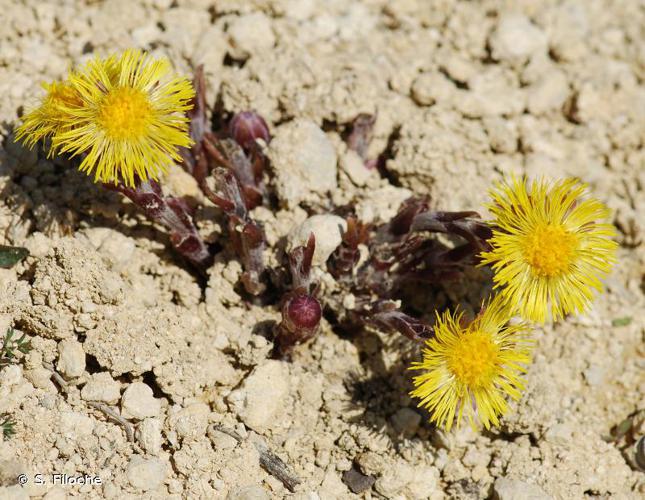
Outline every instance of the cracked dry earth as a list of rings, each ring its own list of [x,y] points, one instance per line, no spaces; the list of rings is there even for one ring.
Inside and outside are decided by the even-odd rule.
[[[33,349],[17,363],[0,370],[0,411],[16,419],[16,436],[0,442],[0,499],[127,498],[332,499],[349,498],[483,498],[514,499],[643,498],[645,481],[634,454],[634,444],[645,432],[643,211],[645,204],[645,5],[637,0],[503,1],[364,0],[359,2],[299,0],[0,0],[0,244],[27,246],[31,255],[13,269],[0,269],[0,333],[12,326],[31,337]],[[170,251],[166,231],[149,223],[129,202],[100,189],[61,159],[48,160],[42,151],[26,151],[13,142],[13,128],[23,111],[41,95],[40,81],[62,77],[70,65],[128,47],[139,47],[170,58],[179,71],[190,75],[197,64],[205,64],[209,107],[232,112],[253,108],[266,118],[274,138],[267,152],[272,164],[269,178],[281,204],[278,212],[259,207],[252,215],[264,225],[269,243],[267,262],[282,263],[285,239],[307,216],[350,203],[364,222],[386,221],[409,195],[428,195],[433,209],[482,211],[487,187],[505,173],[579,177],[611,208],[621,244],[618,263],[589,314],[536,330],[538,345],[525,393],[498,430],[476,433],[467,428],[447,434],[435,429],[407,395],[412,385],[405,366],[419,355],[403,341],[373,330],[342,336],[326,320],[314,341],[298,349],[291,364],[270,359],[269,326],[280,318],[278,307],[244,303],[238,284],[241,268],[234,256],[221,251],[205,280],[197,276]],[[198,204],[197,219],[203,238],[217,244],[222,238],[222,215],[202,197],[193,180],[176,167],[163,182],[164,189]],[[477,270],[456,283],[429,289],[427,319],[435,306],[475,308],[491,277]],[[387,155],[383,175],[363,167],[341,138],[344,130],[360,112],[378,115],[368,156]],[[288,484],[266,470],[266,450],[281,459],[300,484]],[[103,484],[53,485],[51,473],[97,476]],[[334,279],[321,268],[317,272],[323,287],[334,288]]]

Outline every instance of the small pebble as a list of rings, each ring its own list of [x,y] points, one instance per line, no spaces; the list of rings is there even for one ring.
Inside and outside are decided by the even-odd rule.
[[[514,63],[523,63],[533,54],[541,50],[546,50],[547,42],[546,36],[542,30],[532,23],[526,16],[519,14],[512,13],[501,16],[496,28],[492,34],[489,41],[493,58],[496,60],[508,61]]]
[[[521,480],[503,477],[496,480],[493,487],[494,497],[497,500],[552,500],[552,498],[543,491],[539,486],[521,481]]]
[[[315,198],[314,194],[324,194],[336,188],[337,184],[337,160],[335,148],[324,132],[314,122],[304,119],[298,119],[277,127],[273,138],[268,148],[267,153],[274,171],[276,192],[280,200],[288,207],[292,207],[303,201]]]
[[[284,407],[289,391],[288,367],[282,361],[270,360],[254,369],[239,388],[230,393],[227,400],[244,424],[257,432],[261,432],[276,425],[280,421],[275,418]]]
[[[57,364],[58,371],[66,378],[76,378],[83,374],[86,365],[85,358],[85,353],[82,344],[74,339],[70,338],[61,341],[58,345],[59,356]]]
[[[249,14],[235,18],[230,24],[227,31],[232,49],[232,54],[234,58],[244,60],[257,53],[272,48],[275,43],[275,37],[273,33],[270,20],[266,15],[260,12]]]
[[[120,383],[114,380],[109,372],[101,372],[92,375],[90,379],[81,391],[81,398],[86,401],[97,401],[104,402],[108,404],[116,404],[120,397]]]
[[[181,438],[188,439],[195,439],[204,435],[208,422],[210,410],[207,404],[201,403],[197,403],[182,409],[169,417],[169,424],[177,433]]]
[[[162,423],[160,419],[156,418],[147,418],[140,423],[136,432],[136,436],[139,442],[145,451],[152,455],[158,455],[161,451],[163,442],[162,433]]]
[[[269,498],[265,489],[258,485],[251,485],[239,488],[238,488],[230,492],[227,497],[227,500],[268,500]]]
[[[134,487],[144,491],[156,490],[164,482],[166,475],[166,465],[162,460],[155,458],[145,459],[139,456],[134,455],[127,467],[127,476],[130,483]]]
[[[155,417],[159,415],[161,408],[161,404],[160,400],[154,398],[152,389],[146,384],[140,382],[136,382],[129,385],[124,392],[121,400],[122,416],[126,418],[132,418],[141,420],[150,417]]]

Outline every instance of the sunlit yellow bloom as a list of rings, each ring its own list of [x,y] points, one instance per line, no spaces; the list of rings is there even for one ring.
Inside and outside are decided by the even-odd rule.
[[[64,111],[68,107],[75,107],[81,104],[80,98],[68,83],[62,82],[42,83],[46,93],[39,106],[32,110],[23,117],[23,122],[16,132],[16,138],[24,141],[28,147],[33,147],[37,142],[46,137],[50,137],[62,131],[73,124],[72,118]]]
[[[421,375],[414,377],[415,389],[409,394],[420,399],[419,406],[427,408],[431,414],[430,421],[449,431],[456,419],[458,427],[464,415],[474,428],[480,423],[486,428],[499,425],[499,417],[508,411],[507,397],[518,400],[524,387],[522,376],[531,360],[531,351],[533,344],[525,324],[509,325],[510,311],[507,304],[498,295],[485,305],[478,316],[465,326],[462,314],[445,313],[437,316],[435,327],[435,337],[427,340],[423,355],[423,361],[414,363],[410,369],[421,371]]]
[[[568,313],[585,311],[593,297],[593,289],[602,290],[601,279],[609,272],[614,261],[617,244],[613,239],[615,231],[612,225],[601,222],[609,216],[609,210],[604,204],[594,198],[583,198],[587,186],[574,179],[561,180],[551,184],[543,180],[527,184],[526,180],[513,179],[500,185],[492,192],[493,204],[488,207],[493,215],[493,236],[489,241],[493,250],[481,254],[483,264],[492,264],[496,287],[502,287],[500,293],[523,318],[544,323],[549,312],[555,321]]]
[[[56,100],[55,112],[33,116],[22,125],[20,135],[30,146],[45,136],[51,136],[52,149],[58,153],[68,153],[81,156],[80,170],[93,174],[96,182],[116,183],[121,182],[132,187],[137,179],[157,178],[174,160],[179,161],[178,147],[192,144],[188,134],[188,120],[184,113],[191,108],[194,91],[190,82],[185,78],[174,75],[168,59],[155,59],[138,50],[128,50],[119,56],[114,55],[104,59],[96,58],[81,68],[70,73],[66,82],[57,84],[72,94],[72,100]],[[51,119],[50,114],[56,115],[56,120]],[[41,108],[48,104],[46,99]]]

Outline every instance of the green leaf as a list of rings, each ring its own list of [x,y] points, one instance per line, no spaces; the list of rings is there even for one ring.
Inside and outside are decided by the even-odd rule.
[[[4,415],[0,415],[0,428],[2,432],[5,439],[9,439],[16,434],[15,428],[16,422],[13,418],[6,414],[2,414]]]
[[[617,327],[628,326],[632,321],[632,317],[627,316],[627,317],[616,318],[612,320],[612,326]]]
[[[17,263],[24,258],[29,255],[29,251],[25,248],[21,247],[15,247],[0,245],[0,267],[7,269],[13,267]]]

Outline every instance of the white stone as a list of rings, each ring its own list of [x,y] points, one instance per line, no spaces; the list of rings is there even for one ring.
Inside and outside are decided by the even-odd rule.
[[[24,371],[25,378],[36,388],[44,390],[48,392],[57,392],[56,387],[51,380],[52,372],[48,370],[43,367]]]
[[[43,500],[65,500],[68,498],[67,494],[63,488],[58,486],[56,486],[51,489],[43,496]]]
[[[204,435],[208,424],[208,420],[210,412],[208,405],[201,403],[196,403],[180,410],[169,416],[169,426],[176,431],[179,436],[185,439],[195,439]]]
[[[232,449],[237,446],[238,442],[235,438],[227,434],[212,427],[208,428],[208,435],[215,450],[218,451]]]
[[[409,493],[408,498],[428,498],[431,493],[439,490],[438,486],[439,482],[439,472],[435,467],[429,466],[417,466],[415,470],[413,478],[407,486],[405,490]]]
[[[90,379],[82,389],[81,392],[81,399],[88,401],[100,401],[109,404],[115,404],[119,401],[120,395],[120,383],[114,380],[108,372],[101,372],[92,375]]]
[[[353,183],[358,186],[365,186],[372,177],[376,177],[377,171],[375,168],[370,169],[366,166],[364,161],[357,152],[348,149],[339,159],[339,166],[347,175],[351,181]]]
[[[158,39],[162,34],[157,23],[149,22],[138,27],[132,30],[132,39],[135,45],[142,47],[148,46]]]
[[[203,64],[206,72],[214,74],[220,71],[225,57],[228,46],[226,37],[219,26],[213,25],[204,30],[199,38],[192,56],[193,65]]]
[[[163,442],[162,433],[162,423],[160,419],[156,418],[149,418],[142,421],[137,428],[136,437],[144,450],[151,455],[158,455],[161,451]]]
[[[15,459],[0,458],[0,484],[11,484],[15,483],[17,478],[19,474],[26,473],[28,469],[23,463]],[[2,495],[0,498],[4,498]]]
[[[402,203],[412,195],[412,191],[404,188],[388,185],[388,186],[374,190],[369,191],[355,207],[357,216],[360,221],[364,223],[381,223],[389,220],[397,214],[400,208]]]
[[[239,488],[238,488],[230,492],[227,497],[227,500],[268,500],[269,498],[266,491],[262,486],[258,485],[251,485]]]
[[[17,484],[12,486],[0,487],[0,497],[4,500],[29,500],[30,497],[21,485]]]
[[[284,11],[286,16],[299,21],[303,21],[311,17],[315,12],[317,2],[314,0],[286,0]]]
[[[422,73],[413,81],[411,89],[412,97],[417,104],[422,105],[431,105],[437,103],[446,105],[451,102],[455,94],[456,88],[452,82],[442,74],[437,72],[431,73]]]
[[[90,417],[82,413],[70,411],[64,411],[60,413],[60,423],[58,429],[59,432],[64,436],[77,439],[80,436],[87,436],[91,435],[94,429],[94,420]]]
[[[575,61],[581,59],[587,54],[591,47],[588,41],[590,26],[588,10],[591,5],[585,2],[567,1],[546,9],[546,23],[549,33],[551,52],[559,61]]]
[[[316,242],[314,254],[312,261],[314,265],[323,266],[334,251],[342,243],[342,237],[347,227],[346,221],[341,217],[329,214],[322,215],[314,215],[295,228],[289,233],[287,249],[289,251],[298,246],[306,246],[309,237],[313,232]]]
[[[573,429],[571,425],[567,423],[560,423],[552,426],[545,432],[544,439],[548,442],[560,446],[566,446],[571,443],[573,434]]]
[[[274,170],[276,192],[282,203],[290,208],[305,200],[316,199],[312,194],[324,194],[336,188],[337,184],[337,160],[335,148],[322,130],[314,122],[304,119],[298,119],[278,127],[267,151],[270,160]]]
[[[492,116],[483,118],[483,124],[489,139],[490,145],[494,152],[503,153],[514,153],[518,148],[518,141],[519,135],[517,127],[514,123],[496,116]]]
[[[136,382],[129,385],[124,392],[121,400],[122,414],[124,418],[133,418],[141,420],[150,417],[155,417],[159,415],[161,408],[161,402],[154,398],[152,389],[146,384],[140,382]]]
[[[561,109],[569,95],[569,88],[567,79],[563,72],[559,71],[552,71],[546,74],[535,83],[528,88],[527,103],[527,108],[531,114],[537,115],[551,111]]]
[[[321,499],[325,500],[330,499],[345,498],[349,498],[349,490],[342,481],[339,472],[331,465],[327,470],[320,486],[319,494]]]
[[[266,15],[260,12],[256,12],[249,14],[234,18],[229,25],[227,31],[232,49],[232,56],[237,59],[246,59],[255,53],[270,49],[275,45],[275,36],[273,33],[270,20]]]
[[[134,239],[124,235],[117,231],[111,231],[108,236],[102,243],[99,249],[99,251],[107,256],[113,263],[124,264],[130,261],[135,250],[136,246]]]
[[[467,117],[476,118],[484,116],[516,115],[522,113],[526,106],[526,95],[499,66],[493,66],[488,69],[477,73],[468,81],[469,91],[458,90],[458,96],[453,100],[454,107]]]
[[[73,378],[81,376],[85,369],[85,353],[81,344],[73,338],[63,340],[58,344],[59,358],[57,364],[58,371],[66,378]]]
[[[539,486],[521,481],[517,479],[501,477],[497,479],[494,484],[494,492],[496,500],[551,500],[552,498],[543,491]]]
[[[496,29],[492,33],[489,41],[492,52],[492,57],[496,60],[508,61],[514,63],[522,63],[528,59],[531,55],[539,51],[545,51],[547,44],[547,38],[543,31],[530,22],[528,18],[521,14],[511,13],[502,16],[498,22]]]
[[[585,378],[589,385],[593,386],[597,386],[603,384],[606,376],[606,369],[601,365],[593,364],[587,369],[583,372]]]
[[[17,384],[21,381],[22,377],[22,369],[20,365],[14,364],[10,364],[2,369],[0,372],[0,387],[9,387]]]
[[[414,479],[415,471],[411,465],[401,462],[392,463],[392,467],[387,468],[374,484],[376,491],[387,498],[392,498],[399,493]]]
[[[247,426],[260,433],[276,425],[276,417],[284,407],[289,391],[288,367],[285,363],[275,360],[270,360],[255,368],[238,389],[231,392],[226,400]]]
[[[195,44],[197,34],[202,32],[209,23],[209,18],[197,10],[179,6],[175,8],[164,10],[161,16],[161,22],[165,28],[161,38],[170,47],[174,50],[178,50],[183,56],[188,57],[192,54]],[[179,61],[175,61],[172,57],[174,64],[179,64]],[[163,50],[160,46],[156,50]]]
[[[166,475],[166,465],[162,460],[155,458],[145,459],[139,456],[134,456],[128,465],[127,470],[127,476],[130,483],[134,487],[144,491],[156,490],[164,482]]]

